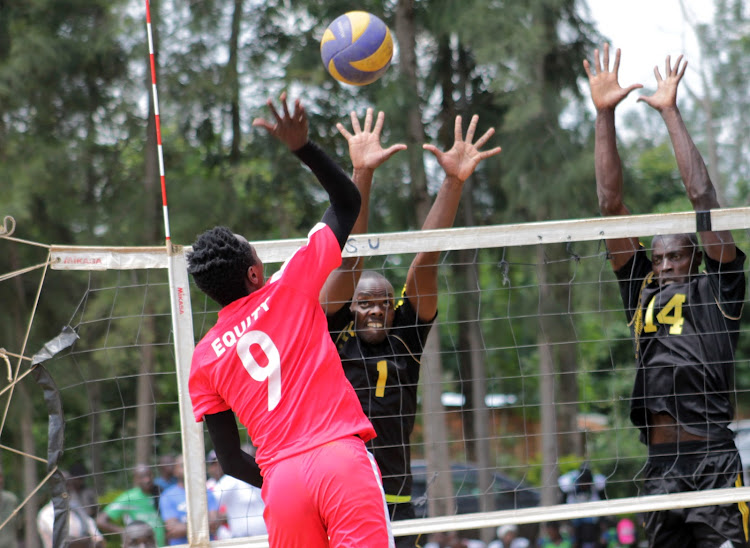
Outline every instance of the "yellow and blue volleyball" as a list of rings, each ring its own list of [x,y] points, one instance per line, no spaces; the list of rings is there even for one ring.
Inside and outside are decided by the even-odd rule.
[[[382,76],[390,64],[393,53],[393,41],[390,30],[381,19],[367,12],[361,11],[350,11],[336,18],[326,29],[320,43],[321,55],[324,65],[331,76],[343,83],[360,86],[370,84]]]

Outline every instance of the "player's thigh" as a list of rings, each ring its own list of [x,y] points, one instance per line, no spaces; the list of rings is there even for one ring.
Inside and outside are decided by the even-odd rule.
[[[749,527],[748,518],[750,513],[747,503],[743,501],[738,503],[695,508],[686,510],[688,517],[687,521],[693,525],[696,537],[702,541],[697,544],[701,548],[718,547],[723,545],[727,540],[731,541],[733,547],[747,547]],[[713,452],[706,455],[696,466],[695,480],[697,490],[742,488],[742,470],[739,454],[732,444],[731,450]]]
[[[648,513],[645,518],[645,527],[650,548],[697,548],[691,527],[688,527],[685,522],[685,517],[682,509],[672,509],[668,510]]]
[[[316,476],[319,480],[317,487],[317,496],[323,519],[326,524],[332,547],[373,548],[381,548],[393,546],[393,542],[384,494],[377,465],[361,439],[354,437],[349,437],[327,444],[320,448],[315,461]]]
[[[394,503],[388,505],[389,513],[392,522],[399,520],[416,519],[416,516],[414,508],[411,502],[406,503]],[[413,548],[424,543],[419,543],[420,535],[408,535],[404,536],[395,536],[395,542],[396,548]]]
[[[265,503],[264,518],[268,532],[270,545],[288,548],[328,548],[328,536],[318,510],[316,501],[310,488],[304,454],[286,459],[275,464],[267,470],[264,480],[262,495]]]
[[[743,512],[737,504],[727,504],[689,509],[689,523],[697,540],[696,544],[698,548],[717,548],[721,547],[740,548],[748,548],[747,531],[747,514]]]

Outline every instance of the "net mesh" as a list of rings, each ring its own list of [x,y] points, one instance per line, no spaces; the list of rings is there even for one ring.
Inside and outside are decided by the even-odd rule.
[[[647,451],[630,420],[630,400],[635,372],[634,348],[616,281],[601,237],[639,237],[648,248],[651,235],[695,230],[695,214],[689,213],[359,236],[352,239],[344,252],[366,257],[366,267],[383,273],[398,289],[403,283],[414,251],[443,250],[439,272],[439,316],[422,359],[418,415],[412,439],[413,501],[419,519],[394,523],[396,535],[461,530],[466,537],[490,539],[496,526],[515,523],[529,539],[543,533],[538,524],[595,516],[615,519],[658,509],[747,501],[748,489],[722,489],[678,495],[644,497],[643,480]],[[215,321],[217,306],[186,282],[174,283],[175,272],[185,281],[183,249],[174,250],[181,261],[170,265],[170,254],[160,248],[52,248],[37,310],[59,307],[61,292],[68,292],[64,311],[79,340],[45,363],[59,389],[64,408],[65,445],[60,467],[77,469],[93,498],[91,513],[99,512],[118,494],[133,487],[133,471],[138,464],[147,464],[158,477],[161,457],[183,453],[193,486],[187,495],[194,539],[206,534],[205,497],[205,455],[210,446],[201,426],[193,424],[185,383],[190,349]],[[747,437],[750,339],[745,321],[740,328],[734,392],[739,447]],[[605,487],[600,495],[607,501],[566,504],[559,478],[586,463]],[[748,249],[750,218],[746,207],[713,212],[714,229],[731,229],[740,249]],[[303,240],[257,242],[258,254],[264,262],[279,265]],[[34,342],[48,340],[57,333],[35,333],[33,323],[29,335]],[[8,405],[17,413],[29,403],[15,396]],[[44,457],[36,457],[40,480],[45,478]],[[31,385],[25,389],[39,403],[43,394]],[[264,546],[266,540],[241,540],[243,546]],[[17,431],[6,424],[7,439],[15,443]],[[212,541],[217,545],[240,545],[233,539]],[[44,486],[35,496],[43,504],[47,495]],[[119,535],[106,534],[111,545],[117,545]],[[188,324],[175,322],[175,315],[189,319]]]

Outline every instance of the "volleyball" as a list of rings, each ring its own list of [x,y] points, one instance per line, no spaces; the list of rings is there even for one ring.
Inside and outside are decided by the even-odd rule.
[[[393,42],[390,30],[381,19],[367,12],[361,11],[352,11],[339,16],[326,28],[320,43],[322,61],[328,72],[337,80],[347,84],[359,86],[370,84],[380,78],[385,72],[390,64],[393,53]]]

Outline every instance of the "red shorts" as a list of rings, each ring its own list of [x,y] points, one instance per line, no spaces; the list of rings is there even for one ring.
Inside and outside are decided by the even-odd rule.
[[[324,445],[299,455],[285,459],[265,469],[262,493],[265,504],[264,519],[269,533],[269,545],[273,548],[326,548],[330,547],[373,548],[393,547],[394,543],[379,471],[374,459],[359,437],[350,436]]]

